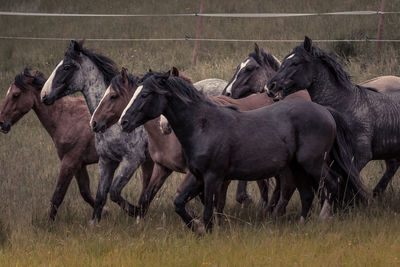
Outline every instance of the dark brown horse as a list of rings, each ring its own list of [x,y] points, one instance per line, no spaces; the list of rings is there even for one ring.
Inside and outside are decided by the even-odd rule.
[[[146,122],[144,126],[148,134],[149,142],[149,151],[152,158],[155,163],[151,179],[145,191],[139,201],[139,205],[142,209],[143,216],[145,214],[151,202],[165,181],[173,171],[184,173],[188,173],[188,169],[182,154],[181,145],[174,134],[165,135],[160,132],[159,125],[159,118]],[[110,86],[92,117],[91,122],[91,126],[95,132],[101,132],[117,122],[127,104],[128,104],[138,85],[133,75],[129,75],[126,69],[122,69],[121,74],[113,78]],[[224,96],[210,97],[215,103],[222,105],[232,105],[236,106],[240,109],[249,110],[269,105],[273,101],[265,94],[262,96],[256,97],[252,96],[242,100],[237,100]],[[268,181],[259,180],[258,183],[264,206],[268,204]],[[191,80],[186,77],[174,67],[173,75],[181,77],[191,84]],[[225,198],[220,198],[224,200],[217,204],[217,212],[221,213],[225,203]],[[178,194],[190,175],[186,175],[185,179],[178,188]],[[229,182],[227,182],[223,195],[225,195]]]
[[[46,106],[40,102],[40,92],[46,80],[40,72],[30,70],[26,68],[23,73],[16,75],[14,82],[11,85],[5,97],[0,115],[0,125],[2,133],[8,133],[13,125],[27,113],[33,109],[43,126],[52,138],[58,154],[61,164],[57,185],[52,197],[49,218],[54,220],[58,209],[64,198],[73,176],[76,178],[82,198],[93,207],[95,203],[90,191],[89,177],[87,172],[86,165],[90,164],[97,163],[99,159],[94,144],[94,135],[89,126],[90,114],[83,98],[76,98],[66,97],[56,102],[51,106]]]
[[[323,217],[328,206],[328,202],[341,196],[344,185],[354,188],[357,198],[363,199],[363,189],[360,185],[358,175],[351,167],[350,146],[344,140],[345,135],[340,129],[336,129],[335,118],[342,115],[311,102],[298,99],[289,99],[270,106],[247,112],[241,112],[231,107],[221,107],[210,101],[206,97],[180,78],[172,77],[168,72],[152,74],[137,89],[119,121],[123,130],[129,132],[150,120],[164,114],[170,123],[173,130],[182,146],[183,153],[191,173],[197,176],[184,189],[174,202],[176,211],[189,227],[193,227],[193,217],[185,211],[185,203],[203,191],[205,204],[204,215],[204,222],[208,230],[211,230],[214,198],[219,198],[218,190],[226,179],[238,179],[257,180],[263,177],[269,177],[282,174],[282,185],[293,184],[299,189],[302,202],[302,217],[307,216],[315,191],[323,179],[330,199],[324,201]],[[331,159],[341,162],[336,165],[345,183],[336,179],[327,164],[325,155],[332,150]],[[286,206],[287,198],[286,186],[282,186],[281,195],[277,208],[279,210]],[[251,134],[253,138],[242,138]]]

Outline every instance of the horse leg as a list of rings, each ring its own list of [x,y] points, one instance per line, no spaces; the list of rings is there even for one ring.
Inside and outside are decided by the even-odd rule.
[[[83,165],[77,172],[75,176],[77,181],[81,196],[93,209],[94,205],[94,200],[91,193],[90,186],[90,182],[88,172],[87,173],[86,165]]]
[[[300,168],[295,168],[292,172],[296,173],[295,182],[297,188],[298,188],[300,196],[302,207],[300,222],[304,222],[307,217],[307,216],[312,205],[312,204],[314,197],[314,189],[317,189],[317,184],[314,183],[315,186],[313,186],[313,182],[305,172]]]
[[[146,160],[141,164],[142,176],[142,189],[141,194],[139,199],[143,197],[142,196],[145,192],[148,185],[151,179],[153,171],[155,164],[149,155],[146,155]]]
[[[296,188],[295,184],[294,183],[293,174],[289,167],[286,167],[280,174],[280,179],[281,183],[280,190],[280,197],[278,202],[273,212],[274,217],[275,216],[281,216],[285,215],[286,207]]]
[[[221,185],[219,190],[218,191],[218,195],[216,198],[216,214],[217,224],[220,225],[221,225],[222,221],[222,216],[226,201],[227,193],[228,188],[231,181],[229,180],[224,180]]]
[[[280,175],[276,175],[275,178],[275,187],[270,200],[267,206],[266,211],[270,213],[272,213],[277,204],[279,200],[281,189],[281,184],[279,176]]]
[[[118,162],[107,159],[103,157],[100,157],[98,165],[99,165],[99,179],[94,208],[92,219],[89,223],[93,224],[97,221],[98,222],[100,221],[103,208],[106,203],[107,199],[107,195],[110,189],[115,170],[118,166]]]
[[[133,174],[142,162],[140,160],[124,159],[120,162],[116,177],[113,182],[110,189],[110,199],[114,202],[118,204],[123,210],[127,212],[129,216],[135,217],[140,215],[140,209],[137,207],[131,204],[120,195],[123,189],[130,180]]]
[[[194,218],[187,212],[185,207],[187,202],[196,197],[199,193],[203,191],[203,182],[201,179],[197,179],[194,175],[190,175],[187,181],[185,186],[182,190],[177,196],[174,201],[175,212],[182,218],[184,222],[188,227],[194,231],[195,230],[194,225]]]
[[[224,181],[220,181],[216,179],[219,178],[213,173],[208,172],[204,176],[204,203],[205,201],[204,210],[204,215],[203,215],[205,227],[207,232],[211,232],[213,227],[212,217],[213,215],[214,202],[214,198],[218,198],[218,191],[215,189],[221,188],[221,183]]]
[[[247,190],[247,181],[245,181],[239,180],[237,187],[236,196],[236,201],[241,204],[249,204],[252,202],[252,198],[248,195]]]
[[[260,179],[262,180],[257,180],[257,182],[259,189],[262,201],[262,205],[264,209],[265,208],[268,206],[268,198],[269,180],[267,179]]]
[[[50,210],[49,215],[49,219],[54,221],[56,213],[64,198],[73,176],[76,171],[76,164],[69,159],[68,157],[64,157],[62,160],[56,188],[54,192],[52,197]]]
[[[398,169],[400,165],[400,158],[395,158],[393,159],[389,159],[385,161],[386,165],[386,170],[384,174],[376,186],[373,191],[373,196],[376,197],[381,196],[382,194],[386,189],[389,183]]]
[[[161,187],[172,172],[173,171],[169,169],[156,163],[155,162],[151,178],[149,183],[145,189],[142,193],[138,203],[139,209],[140,207],[141,212],[140,217],[144,216],[147,212],[149,206],[151,202]]]

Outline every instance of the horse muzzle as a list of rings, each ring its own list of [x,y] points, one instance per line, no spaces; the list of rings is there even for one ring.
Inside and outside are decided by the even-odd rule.
[[[5,133],[3,134],[7,134],[11,129],[11,124],[0,121],[0,132]]]

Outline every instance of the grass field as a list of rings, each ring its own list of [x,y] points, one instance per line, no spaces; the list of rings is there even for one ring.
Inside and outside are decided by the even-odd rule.
[[[188,231],[173,210],[172,204],[176,188],[183,176],[176,174],[172,175],[153,202],[147,218],[139,223],[122,213],[118,206],[108,201],[109,214],[96,228],[88,228],[87,222],[91,216],[91,208],[81,199],[76,183],[72,184],[53,224],[47,222],[47,211],[59,169],[59,162],[52,142],[33,112],[29,112],[8,134],[0,137],[0,266],[85,266],[92,265],[115,266],[213,266],[217,265],[230,266],[262,265],[281,266],[400,266],[400,182],[397,174],[382,200],[374,202],[367,210],[353,210],[348,213],[336,215],[330,222],[319,223],[317,202],[306,225],[298,225],[300,207],[297,194],[290,204],[287,215],[279,220],[261,219],[257,202],[259,198],[256,188],[251,184],[250,191],[256,204],[241,208],[234,201],[234,186],[229,193],[225,222],[211,234],[200,238]],[[87,46],[112,58],[121,66],[126,66],[132,73],[141,74],[149,68],[163,71],[175,65],[192,77],[194,81],[212,77],[230,79],[237,65],[253,48],[253,43],[201,43],[197,67],[191,66],[193,41],[170,42],[86,42]],[[14,17],[0,16],[0,36],[64,37],[73,38],[181,38],[186,35],[195,37],[196,18],[143,17],[139,18],[84,18]],[[267,19],[232,19],[204,18],[203,38],[271,39],[303,39],[305,34],[314,39],[357,39],[376,36],[378,16],[338,16]],[[85,13],[192,13],[198,11],[199,1],[129,1],[125,0],[105,1],[2,0],[0,10],[6,11]],[[28,66],[39,69],[48,76],[62,57],[68,41],[36,41],[0,40],[0,97],[1,101],[15,75]],[[400,43],[384,43],[380,59],[376,57],[374,42],[353,44],[322,43],[317,45],[338,54],[356,83],[380,75],[400,75]],[[215,1],[207,0],[206,13],[231,12],[318,12],[379,9],[380,1],[365,0],[311,1],[250,1]],[[362,179],[371,190],[384,171],[383,162],[372,162],[362,171]],[[400,15],[386,15],[384,33],[384,39],[400,39]],[[123,192],[124,196],[134,203],[138,200],[141,173],[137,172]],[[283,43],[259,43],[278,58],[282,58],[297,44]],[[89,171],[93,193],[97,185],[97,165],[91,165]],[[388,0],[386,11],[400,11],[400,1]],[[197,202],[194,206],[200,213],[201,207]]]

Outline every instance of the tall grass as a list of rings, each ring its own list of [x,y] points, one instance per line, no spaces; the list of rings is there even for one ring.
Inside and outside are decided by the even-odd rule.
[[[167,265],[176,266],[199,265],[351,265],[399,265],[400,247],[399,207],[400,203],[398,174],[383,199],[375,203],[367,210],[353,210],[348,213],[338,215],[328,223],[320,223],[317,219],[317,203],[306,225],[298,225],[299,203],[297,194],[290,204],[287,216],[279,220],[261,219],[257,203],[243,208],[234,203],[233,188],[229,193],[225,222],[210,235],[200,239],[188,231],[173,210],[172,202],[182,175],[174,174],[158,194],[145,220],[137,224],[135,220],[126,216],[115,204],[108,202],[110,213],[96,228],[86,227],[92,209],[81,199],[76,183],[72,184],[53,224],[47,222],[47,211],[60,166],[52,141],[31,111],[9,133],[0,137],[0,265],[8,266],[13,265]],[[136,74],[144,73],[149,69],[166,70],[173,66],[183,69],[195,81],[212,77],[230,79],[237,65],[253,48],[253,43],[201,43],[197,67],[191,66],[193,41],[170,42],[87,42],[87,46],[110,57]],[[197,18],[66,18],[14,17],[0,16],[0,36],[26,36],[82,38],[164,38],[195,36]],[[272,39],[302,39],[306,34],[314,39],[344,39],[376,37],[378,16],[329,16],[279,19],[204,18],[203,38]],[[104,1],[2,0],[1,10],[41,12],[88,13],[193,13],[198,11],[199,1]],[[0,96],[3,97],[15,75],[29,65],[48,75],[61,59],[68,42],[60,41],[30,41],[0,40]],[[388,43],[383,44],[381,59],[376,57],[374,42],[352,44],[322,43],[316,45],[338,54],[356,83],[380,75],[400,75],[399,58],[400,44]],[[379,1],[289,1],[212,1],[208,0],[205,12],[317,12],[379,9]],[[385,169],[381,162],[372,162],[362,172],[363,180],[371,190]],[[384,38],[399,39],[400,15],[386,15],[385,19]],[[296,43],[261,43],[259,45],[280,58],[290,52]],[[125,197],[136,204],[138,198],[141,173],[137,172],[123,192]],[[92,191],[96,189],[98,172],[96,164],[89,167]],[[387,1],[387,11],[400,11],[400,1]],[[257,189],[252,185],[249,190],[256,203],[259,199]],[[200,212],[202,207],[194,202],[195,208]]]

